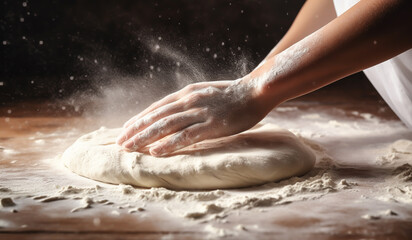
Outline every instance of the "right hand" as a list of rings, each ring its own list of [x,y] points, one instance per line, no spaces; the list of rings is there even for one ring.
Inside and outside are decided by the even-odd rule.
[[[246,130],[252,127],[260,121],[270,110],[263,108],[265,104],[261,103],[254,87],[241,80],[227,81],[206,82],[191,84],[179,91],[167,96],[159,101],[156,102],[140,113],[132,118],[124,124],[124,131],[119,137],[117,143],[128,150],[136,151],[148,145],[150,154],[156,156],[163,156],[190,145],[206,139],[216,138],[235,134]]]

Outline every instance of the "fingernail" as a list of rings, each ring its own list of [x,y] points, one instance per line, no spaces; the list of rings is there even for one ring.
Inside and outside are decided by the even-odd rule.
[[[124,141],[123,142],[124,136],[119,136],[116,141],[116,142],[118,145],[122,145]]]
[[[159,149],[155,148],[150,148],[149,150],[150,154],[154,156],[158,156],[160,152],[159,153]]]
[[[122,144],[123,149],[124,148],[131,149],[131,150],[135,150],[136,147],[133,141],[130,140],[125,142]]]
[[[153,147],[149,149],[149,151],[152,156],[156,156],[159,157],[164,155],[166,154],[162,152],[162,148],[160,148],[156,146],[157,147]]]

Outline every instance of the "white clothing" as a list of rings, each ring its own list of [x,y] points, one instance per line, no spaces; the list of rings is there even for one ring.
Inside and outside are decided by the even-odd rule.
[[[365,74],[382,97],[402,121],[412,130],[412,48],[395,57],[369,68],[364,70]],[[335,7],[338,16],[342,14],[360,1],[358,0],[333,0]]]

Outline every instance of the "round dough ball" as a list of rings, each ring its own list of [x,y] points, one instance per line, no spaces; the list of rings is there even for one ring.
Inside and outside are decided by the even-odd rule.
[[[154,157],[146,153],[134,152],[127,152],[115,143],[115,139],[121,133],[121,128],[112,129],[102,128],[81,137],[63,153],[62,159],[66,167],[79,175],[99,181],[116,184],[128,184],[140,187],[163,187],[171,189],[181,189],[192,190],[246,187],[276,181],[294,176],[302,175],[311,170],[315,162],[315,156],[312,151],[301,142],[295,135],[288,131],[269,124],[260,124],[249,130],[235,135],[201,142],[178,151],[167,157]]]

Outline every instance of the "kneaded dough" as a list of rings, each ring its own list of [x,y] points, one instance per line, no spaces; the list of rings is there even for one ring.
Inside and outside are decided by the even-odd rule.
[[[127,152],[115,143],[115,139],[121,132],[120,128],[112,129],[102,128],[81,137],[63,153],[62,158],[65,165],[72,171],[82,176],[107,183],[120,184],[128,184],[140,187],[163,187],[173,189],[209,189],[246,187],[266,183],[304,174],[313,168],[316,156],[295,135],[288,131],[269,124],[261,124],[245,132],[235,135],[201,142],[185,148],[168,157],[154,157],[148,154],[137,152]]]

